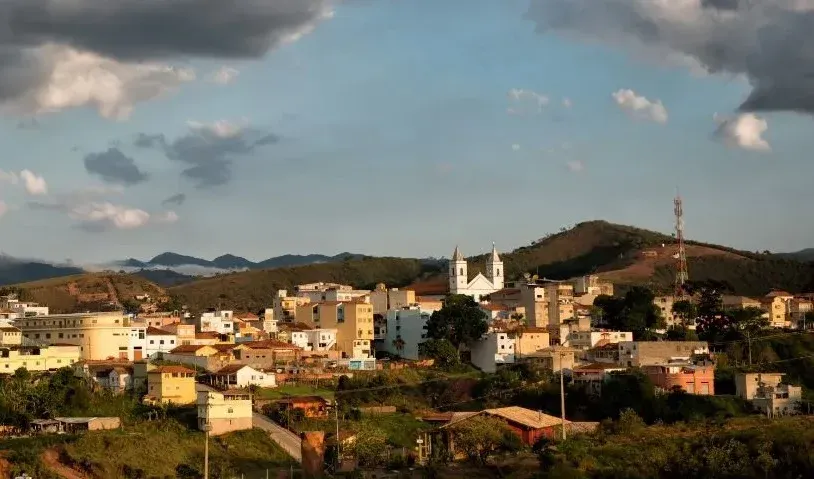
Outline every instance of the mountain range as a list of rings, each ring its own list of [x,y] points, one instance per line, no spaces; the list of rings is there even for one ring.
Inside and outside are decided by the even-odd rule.
[[[147,261],[142,261],[132,258],[122,261],[115,262],[114,266],[125,268],[150,269],[163,268],[175,268],[183,266],[192,266],[224,270],[247,270],[297,266],[309,264],[342,261],[361,258],[363,255],[346,252],[331,256],[319,254],[296,255],[290,254],[269,258],[259,262],[254,262],[242,257],[231,254],[225,254],[212,260],[208,260],[196,257],[170,252],[164,252]]]

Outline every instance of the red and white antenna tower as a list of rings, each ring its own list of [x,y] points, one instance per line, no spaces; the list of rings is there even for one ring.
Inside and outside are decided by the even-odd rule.
[[[675,226],[675,232],[678,246],[678,250],[675,256],[677,263],[677,268],[675,280],[675,297],[680,298],[685,296],[685,290],[684,286],[688,278],[687,261],[684,240],[684,232],[683,209],[681,196],[677,194],[674,200]]]

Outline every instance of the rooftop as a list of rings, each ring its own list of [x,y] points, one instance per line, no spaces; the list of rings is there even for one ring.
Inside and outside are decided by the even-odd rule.
[[[148,372],[149,373],[166,373],[189,374],[195,374],[196,372],[195,370],[188,368],[184,366],[172,365],[166,366],[160,366]]]
[[[176,334],[154,327],[151,326],[146,329],[146,334],[149,335],[168,335],[173,336]]]

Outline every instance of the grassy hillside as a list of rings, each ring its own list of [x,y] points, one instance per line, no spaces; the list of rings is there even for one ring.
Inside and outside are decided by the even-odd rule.
[[[99,310],[120,307],[122,302],[132,300],[138,295],[146,293],[159,300],[166,297],[165,291],[153,283],[134,275],[109,273],[86,273],[86,274],[49,279],[15,285],[14,289],[20,290],[22,299],[39,302],[50,307],[53,313],[67,313]]]
[[[323,281],[350,284],[360,288],[372,289],[378,281],[394,287],[406,285],[419,278],[439,273],[440,267],[420,260],[396,258],[364,258],[334,263],[315,264],[289,268],[282,268],[226,274],[200,280],[170,288],[168,291],[191,309],[199,311],[208,307],[220,307],[233,309],[254,311],[271,306],[274,293],[278,289],[291,288],[298,284]]]

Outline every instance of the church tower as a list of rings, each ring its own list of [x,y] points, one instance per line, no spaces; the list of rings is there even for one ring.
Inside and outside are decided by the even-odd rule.
[[[459,249],[456,245],[452,258],[449,263],[449,288],[451,294],[464,294],[468,284],[467,262],[459,250]]]
[[[492,282],[493,286],[496,290],[504,289],[503,263],[499,256],[494,243],[493,242],[493,247],[486,264],[486,277]]]

